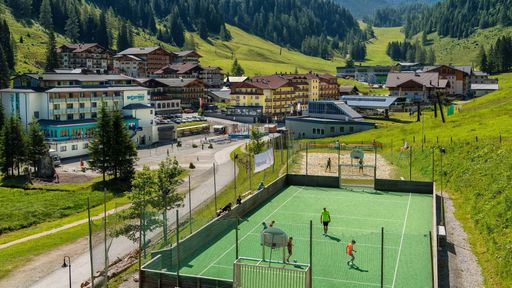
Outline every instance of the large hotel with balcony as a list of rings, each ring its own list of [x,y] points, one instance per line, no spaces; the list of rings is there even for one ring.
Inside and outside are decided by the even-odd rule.
[[[151,106],[147,88],[137,86],[132,78],[122,75],[106,75],[71,73],[42,73],[38,74],[24,74],[13,79],[13,88],[0,90],[1,101],[6,116],[18,115],[26,128],[32,120],[38,120],[45,133],[50,149],[55,149],[62,158],[77,157],[87,155],[89,142],[94,135],[97,118],[102,105],[106,106],[110,110],[118,109],[122,111],[126,125],[134,142],[139,146],[149,145],[158,141],[162,131],[175,134],[173,126],[168,129],[157,127],[154,120],[156,111]]]

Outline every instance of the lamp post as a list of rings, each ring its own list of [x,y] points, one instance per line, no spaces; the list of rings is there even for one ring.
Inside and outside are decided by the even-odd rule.
[[[64,256],[63,265],[62,263],[62,268],[68,268],[69,280],[69,286],[70,288],[72,287],[71,276],[71,261],[69,256]]]

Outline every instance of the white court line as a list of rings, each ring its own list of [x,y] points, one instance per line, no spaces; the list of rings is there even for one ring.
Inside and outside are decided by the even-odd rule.
[[[263,220],[265,222],[282,207],[288,202],[304,188],[300,187],[298,191],[296,192],[289,198],[284,202],[270,214]],[[219,260],[223,257],[232,249],[236,246],[236,245],[237,244],[233,245],[228,249],[213,262],[205,269],[197,276],[200,276],[205,272]],[[257,225],[242,238],[238,241],[240,242],[246,238],[252,232],[259,227],[261,227],[261,223],[258,223]]]
[[[337,226],[333,226],[329,225],[329,229],[348,230],[356,231],[371,232],[376,233],[380,233],[380,229],[373,230],[363,229],[352,228]],[[275,226],[279,226],[280,224],[294,226],[308,226],[309,228],[309,224],[296,223],[292,223],[276,222]]]
[[[406,203],[406,201],[389,200],[379,199],[375,199],[372,197],[367,197],[359,199],[354,199],[353,195],[345,197],[335,196],[336,197],[331,196],[327,196],[323,195],[320,196],[316,195],[309,195],[303,194],[305,195],[299,195],[302,197],[306,197],[320,199],[320,198],[337,199],[350,199],[350,201],[359,201],[378,202],[387,202],[402,203]]]
[[[333,244],[337,243],[341,243],[333,240],[315,239],[313,239],[313,241],[322,242],[328,242]],[[366,244],[358,242],[357,241],[357,246],[377,247],[379,248],[382,246],[378,245]],[[309,238],[295,237],[294,235],[293,238],[295,240],[304,240],[309,241]],[[384,246],[384,248],[397,249],[399,249],[399,247],[395,246]],[[262,234],[258,233],[253,233],[255,232],[249,234],[253,235],[257,235],[259,236]]]
[[[378,218],[372,218],[360,217],[350,216],[340,215],[336,215],[335,219],[336,218],[340,218],[357,219],[365,220],[378,221],[384,221],[403,222],[403,220],[390,219]],[[293,212],[281,211],[278,213],[286,214],[305,215],[319,215],[319,213],[303,213]]]
[[[218,267],[222,268],[233,269],[233,266],[220,265],[214,264],[216,265],[212,265],[212,267]]]
[[[393,280],[391,288],[392,287],[396,286],[395,285],[396,278],[398,269],[401,251],[405,231],[408,217],[409,207],[410,207],[411,193],[409,195],[409,199],[405,217],[402,233],[398,253]]]
[[[324,280],[340,282],[357,284],[371,286],[376,286],[380,287],[381,286],[380,283],[375,283],[361,282],[345,280],[329,278],[323,277],[313,276],[313,278]],[[386,287],[392,287],[389,285],[383,285]]]

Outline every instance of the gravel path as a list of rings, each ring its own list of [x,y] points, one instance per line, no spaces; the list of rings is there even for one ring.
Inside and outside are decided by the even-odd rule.
[[[448,271],[444,271],[445,275],[443,276],[449,278],[449,284],[445,283],[439,287],[474,288],[484,287],[483,282],[483,278],[481,269],[475,256],[471,251],[471,247],[468,241],[468,237],[461,224],[454,216],[455,209],[452,200],[445,194],[445,213],[447,236],[447,241],[444,253],[448,258]],[[443,271],[441,270],[441,278],[443,275]],[[449,275],[445,274],[449,271]]]

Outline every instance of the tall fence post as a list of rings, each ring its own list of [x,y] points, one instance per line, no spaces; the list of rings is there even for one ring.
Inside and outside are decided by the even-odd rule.
[[[375,139],[374,141],[374,181],[375,183],[377,176],[376,178],[377,168],[377,147]]]
[[[234,184],[234,203],[236,203],[237,195],[237,184],[236,165],[236,161],[238,157],[238,156],[236,153],[234,156],[233,162],[233,166]]]
[[[89,233],[88,237],[89,243],[89,249],[90,263],[91,283],[91,287],[94,288],[94,275],[93,258],[93,254],[92,235],[92,226],[90,208],[90,197],[89,195],[87,199],[88,215],[88,221]],[[139,269],[140,271],[140,267],[139,265]]]
[[[410,155],[409,159],[410,157],[409,166],[409,177],[411,182],[412,180],[412,160],[413,148],[411,145],[410,150]]]
[[[314,221],[310,220],[310,233],[309,238],[310,242],[309,249],[309,263],[310,267],[309,280],[312,286],[312,268],[313,250],[313,222]]]
[[[238,259],[239,257],[239,225],[239,219],[237,215],[236,219],[235,234],[236,248],[235,253],[236,251],[235,259]]]
[[[104,224],[104,246],[105,244],[104,251],[105,255],[104,256],[105,265],[104,272],[105,283],[108,283],[108,270],[109,266],[108,251],[107,231],[107,208],[106,204],[107,198],[107,192],[105,187],[104,189],[104,216],[103,222]]]
[[[393,158],[394,160],[393,155],[393,140],[391,140],[391,164],[393,164]]]
[[[180,271],[180,248],[179,229],[179,211],[180,210],[176,209],[176,254],[177,264],[176,277],[177,275],[176,283],[177,283],[176,287],[178,287],[180,286],[179,282],[180,278],[179,269]]]
[[[306,142],[306,175],[308,175],[308,142]]]
[[[189,198],[188,196],[189,204],[189,224],[190,236],[192,233],[192,214],[191,191],[191,177],[190,175],[188,176],[189,180],[188,190]]]
[[[381,288],[385,287],[384,286],[384,227],[381,227],[381,266],[380,264],[381,268]]]
[[[217,203],[217,197],[216,180],[216,166],[214,162],[213,164],[213,173],[214,179],[213,177],[214,183],[214,200],[215,212],[215,216],[218,210]]]

